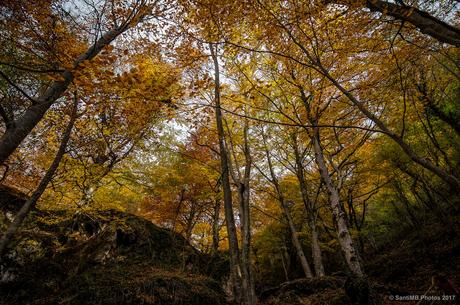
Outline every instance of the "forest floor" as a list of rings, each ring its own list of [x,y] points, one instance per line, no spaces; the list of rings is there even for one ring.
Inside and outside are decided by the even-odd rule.
[[[394,305],[403,304],[459,304],[459,294],[451,289],[457,289],[460,282],[460,237],[458,224],[449,227],[444,224],[432,223],[418,230],[396,230],[388,242],[379,248],[368,252],[364,258],[366,271],[372,291],[372,297],[376,300],[376,304],[390,304]],[[266,305],[297,305],[312,304],[316,305],[325,304],[337,305],[342,304],[350,304],[349,295],[354,293],[350,287],[347,276],[342,274],[332,277],[327,277],[317,280],[298,279],[264,291],[261,295],[261,301]]]

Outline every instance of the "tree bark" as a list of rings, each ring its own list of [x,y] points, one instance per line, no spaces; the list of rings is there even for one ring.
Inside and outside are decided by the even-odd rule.
[[[220,205],[220,199],[216,197],[215,201],[213,214],[212,235],[213,239],[212,240],[212,254],[217,254],[219,246],[219,225]]]
[[[282,252],[280,255],[283,269],[285,277],[285,281],[288,282],[289,280],[288,272],[287,267],[285,261],[284,255]]]
[[[248,119],[245,118],[243,132],[243,152],[245,160],[244,169],[242,174],[232,137],[228,128],[227,121],[224,120],[229,133],[228,142],[228,152],[229,150],[228,164],[230,176],[237,187],[238,200],[239,204],[240,230],[242,239],[240,261],[242,273],[241,284],[242,282],[242,304],[256,304],[256,299],[254,281],[250,258],[251,243],[250,220],[250,175],[252,164],[252,160],[250,152],[248,135],[249,127]],[[233,162],[231,156],[233,156]]]
[[[286,218],[291,234],[291,238],[305,275],[308,278],[313,278],[312,272],[305,255],[300,242],[298,238],[297,232],[291,215],[277,178],[275,173],[273,167],[270,154],[267,146],[265,134],[262,133],[263,140],[265,145],[265,151],[271,177],[271,182],[274,186],[277,196],[282,208]]]
[[[332,181],[331,176],[327,167],[321,144],[319,128],[317,126],[318,118],[313,116],[309,101],[305,94],[303,88],[299,85],[300,97],[306,111],[308,120],[313,127],[313,131],[310,135],[315,155],[315,160],[320,172],[320,175],[328,191],[330,207],[337,227],[337,237],[349,269],[356,277],[364,277],[364,273],[361,264],[361,260],[351,237],[346,219],[346,215],[340,202],[339,191]]]
[[[284,197],[282,194],[278,195],[280,203],[281,204],[291,232],[292,241],[297,253],[297,255],[301,263],[304,273],[307,278],[313,278],[313,274],[303,250],[302,246],[298,238],[298,234],[288,207]]]
[[[78,102],[76,96],[75,98],[69,123],[63,135],[60,145],[53,161],[45,175],[40,182],[37,188],[29,199],[24,204],[18,212],[0,241],[0,261],[9,243],[31,210],[36,204],[52,179],[65,153],[66,147],[70,137],[77,115],[77,108]]]
[[[400,21],[409,23],[416,27],[423,33],[432,37],[440,42],[445,43],[459,47],[460,45],[460,30],[457,28],[433,16],[427,12],[421,10],[413,6],[405,5],[401,5],[380,0],[368,0],[363,4],[372,11],[381,13],[381,14],[390,16]],[[334,3],[348,5],[356,3],[363,3],[363,1],[349,0],[326,0],[326,3]]]
[[[244,144],[244,152],[245,160],[244,175],[242,181],[239,181],[238,186],[240,202],[241,220],[242,231],[241,229],[242,240],[241,263],[243,271],[243,292],[246,294],[245,299],[246,304],[250,305],[256,303],[255,287],[250,258],[251,242],[250,219],[250,177],[252,162],[251,154],[249,146],[248,132],[249,128],[248,120],[246,118],[243,132]]]
[[[314,132],[312,138],[315,155],[315,159],[319,169],[322,178],[328,191],[331,209],[337,226],[338,239],[345,257],[348,266],[353,274],[359,277],[363,277],[364,273],[361,264],[360,258],[350,234],[343,209],[340,203],[340,199],[338,189],[334,186],[325,161],[320,141],[319,127],[314,127]]]
[[[314,267],[316,276],[321,277],[325,275],[324,266],[323,267],[322,257],[319,240],[316,219],[316,208],[310,198],[308,194],[307,185],[304,174],[304,170],[302,162],[302,158],[299,149],[296,135],[293,132],[292,136],[293,140],[293,145],[295,157],[296,165],[296,174],[298,179],[304,205],[306,209],[309,227],[311,235],[311,247]]]
[[[99,54],[102,49],[108,45],[118,36],[134,25],[128,20],[118,27],[104,34],[84,53],[79,56],[75,61],[72,69],[67,69],[61,74],[62,80],[54,81],[43,94],[35,99],[36,103],[31,106],[25,111],[23,115],[10,124],[10,128],[6,129],[4,134],[0,139],[0,164],[4,164],[7,159],[16,149],[31,131],[37,125],[54,102],[64,94],[74,79],[73,70],[77,69],[85,61],[90,60]],[[135,19],[140,20],[141,18]]]
[[[224,196],[224,208],[229,246],[230,264],[231,273],[230,274],[233,287],[234,298],[237,303],[241,303],[242,290],[241,282],[242,272],[241,272],[237,234],[233,210],[232,196],[229,173],[228,158],[228,152],[225,143],[225,137],[223,123],[220,100],[220,84],[219,65],[217,56],[217,52],[212,44],[209,45],[214,65],[215,79],[214,97],[216,122],[218,134],[221,166],[221,177]]]

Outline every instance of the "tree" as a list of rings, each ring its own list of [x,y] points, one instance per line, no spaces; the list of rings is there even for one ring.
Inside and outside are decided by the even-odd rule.
[[[16,84],[12,82],[8,76],[2,72],[1,75],[12,87],[19,91],[29,99],[30,104],[20,117],[13,119],[7,116],[3,116],[7,127],[0,139],[0,163],[3,164],[6,160],[16,149],[24,139],[41,120],[47,111],[63,94],[74,81],[76,73],[81,70],[83,66],[97,56],[103,49],[108,47],[113,40],[146,17],[151,9],[151,4],[143,0],[137,0],[132,2],[128,10],[122,9],[122,3],[111,2],[111,12],[118,12],[118,14],[106,16],[105,25],[100,19],[95,27],[100,29],[109,26],[109,29],[101,35],[97,32],[93,43],[82,53],[73,58],[73,62],[66,61],[67,66],[61,66],[55,67],[52,72],[59,71],[56,80],[51,81],[51,83],[36,96],[30,96]],[[20,14],[20,19],[27,18],[27,13],[28,9],[34,10],[28,2],[24,4],[26,9],[8,2],[9,6],[10,14],[6,19],[7,26],[11,23],[15,24],[15,20]],[[99,15],[103,16],[108,13],[109,8],[102,5],[101,12],[94,12]],[[51,11],[47,12],[50,18],[57,22],[55,13]],[[35,16],[39,21],[47,16]],[[63,49],[59,52],[69,52],[68,49]],[[46,38],[38,37],[40,40]],[[73,47],[71,44],[66,47]],[[17,65],[11,64],[14,68]],[[2,113],[7,113],[3,109]],[[69,53],[75,53],[75,51]]]
[[[324,267],[323,265],[320,245],[319,240],[317,224],[317,212],[316,208],[315,203],[310,197],[308,190],[304,172],[304,167],[303,160],[304,156],[301,151],[300,151],[296,133],[294,131],[292,134],[292,146],[295,154],[296,174],[301,192],[303,202],[307,212],[308,222],[309,227],[311,232],[311,244],[313,260],[314,269],[316,275],[320,277],[325,275]]]
[[[48,169],[37,188],[29,199],[24,204],[15,216],[14,220],[9,226],[7,230],[3,235],[0,241],[0,261],[9,243],[31,210],[36,204],[52,179],[66,151],[66,147],[70,137],[77,115],[78,100],[75,92],[74,100],[69,122],[62,139],[58,150],[51,165]]]
[[[242,290],[242,275],[238,242],[233,210],[231,187],[230,183],[229,164],[228,157],[229,153],[225,143],[225,137],[222,114],[220,96],[220,78],[218,57],[217,52],[217,48],[211,44],[209,45],[214,65],[215,76],[215,86],[214,95],[216,122],[219,142],[219,151],[221,162],[221,178],[224,197],[224,208],[228,239],[229,243],[230,265],[230,277],[231,275],[234,296],[237,302],[240,303],[243,297],[247,296],[247,292]]]
[[[281,204],[284,214],[285,218],[287,219],[291,235],[293,245],[294,245],[303,270],[307,278],[312,278],[313,276],[310,266],[307,260],[297,235],[297,231],[294,224],[291,214],[289,210],[288,204],[285,199],[275,173],[270,154],[267,144],[267,139],[265,134],[262,130],[262,136],[264,141],[265,153],[270,174],[269,180],[273,185],[275,189],[277,198]]]
[[[224,38],[228,44],[246,51],[260,53],[285,59],[295,64],[300,64],[313,73],[326,78],[366,117],[373,122],[380,131],[397,143],[403,152],[409,156],[412,161],[435,174],[453,189],[459,189],[460,181],[456,174],[432,162],[427,158],[418,154],[407,141],[378,115],[378,99],[362,100],[354,93],[355,89],[347,89],[347,86],[354,88],[354,80],[362,80],[365,84],[368,80],[363,75],[360,65],[350,67],[346,62],[361,56],[357,54],[362,47],[362,44],[355,45],[348,42],[346,47],[342,47],[344,43],[342,34],[344,29],[360,32],[363,38],[360,42],[369,44],[370,48],[379,48],[382,43],[382,36],[375,31],[367,28],[360,30],[357,26],[364,22],[370,23],[369,16],[361,15],[359,19],[351,22],[342,15],[335,16],[334,12],[324,12],[309,5],[298,6],[293,3],[288,3],[284,6],[267,4],[257,1],[257,6],[244,8],[254,12],[247,15],[246,20],[251,23],[254,16],[266,16],[262,18],[264,25],[257,27],[258,31],[254,31],[252,39],[245,39],[245,43],[241,43],[237,40],[228,39],[231,35],[225,33]],[[333,21],[341,26],[332,28],[328,24]],[[219,20],[221,29],[227,26],[226,22]],[[311,20],[312,14],[318,17]],[[365,38],[367,33],[372,39]],[[259,45],[263,45],[262,50]],[[339,65],[343,61],[343,66]],[[293,22],[289,22],[292,18]]]
[[[460,45],[460,30],[457,28],[416,7],[406,4],[402,1],[394,3],[379,0],[357,1],[334,1],[326,0],[325,3],[332,3],[343,4],[353,6],[357,5],[359,6],[363,5],[372,11],[378,12],[384,15],[390,16],[402,22],[402,23],[407,22],[418,28],[422,33],[426,34],[443,43],[447,43],[459,47]]]

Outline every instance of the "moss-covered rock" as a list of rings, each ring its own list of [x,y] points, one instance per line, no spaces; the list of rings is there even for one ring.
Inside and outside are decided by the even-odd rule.
[[[84,213],[72,213],[65,211],[34,211],[12,243],[5,258],[1,263],[0,304],[67,304],[71,305],[88,304],[187,304],[214,305],[225,304],[225,296],[220,284],[221,279],[226,273],[228,268],[225,260],[216,257],[212,258],[201,253],[189,244],[183,237],[168,230],[160,228],[145,219],[130,214],[114,211]]]

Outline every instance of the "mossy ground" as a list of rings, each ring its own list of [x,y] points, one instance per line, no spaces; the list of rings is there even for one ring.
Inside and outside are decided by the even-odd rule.
[[[437,285],[432,286],[432,277],[439,276],[450,279],[455,283],[460,283],[460,232],[458,222],[452,222],[451,227],[435,222],[431,222],[419,230],[407,229],[401,229],[378,248],[367,252],[364,259],[370,298],[367,302],[365,298],[360,298],[356,288],[367,293],[367,289],[359,289],[360,283],[351,281],[353,278],[347,276],[343,273],[339,276],[330,276],[319,279],[298,279],[267,290],[261,294],[260,300],[263,305],[338,305],[369,304],[396,305],[403,304],[407,305],[416,304],[459,304],[452,301],[435,302],[414,300],[404,301],[394,300],[395,296],[402,296],[413,295],[422,296],[428,292],[428,295],[440,296],[453,293],[441,290]]]
[[[113,305],[148,304],[165,304],[214,305],[225,304],[225,295],[221,288],[220,281],[226,272],[226,264],[222,259],[212,258],[201,253],[191,246],[181,236],[170,231],[160,228],[137,216],[115,211],[94,212],[85,214],[62,211],[34,211],[12,244],[3,266],[3,272],[8,269],[9,279],[0,284],[0,305],[23,304],[67,304],[71,305],[90,304]]]

